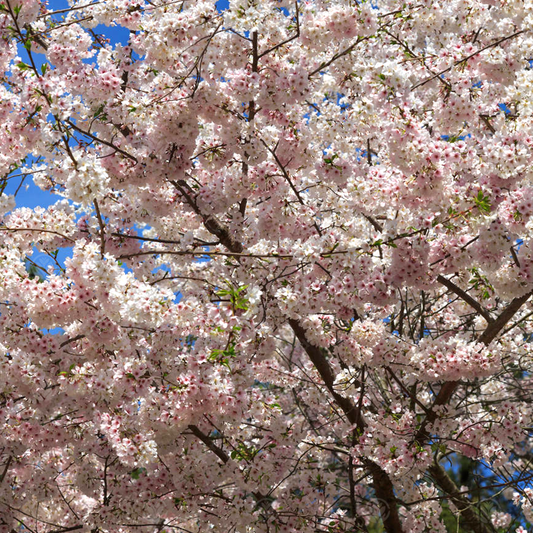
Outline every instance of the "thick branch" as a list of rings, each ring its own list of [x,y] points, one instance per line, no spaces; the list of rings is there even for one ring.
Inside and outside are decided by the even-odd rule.
[[[386,533],[402,533],[403,529],[398,512],[393,486],[388,475],[379,465],[372,461],[365,458],[363,462],[373,478],[373,485],[380,508],[380,513]]]
[[[320,348],[310,343],[307,339],[305,331],[298,321],[294,319],[289,319],[289,323],[300,343],[308,355],[321,377],[324,383],[337,403],[345,414],[348,420],[362,430],[364,427],[364,423],[355,405],[348,399],[338,393],[334,390],[334,376],[328,362],[325,357]]]
[[[431,408],[415,436],[414,440],[420,444],[422,444],[429,436],[427,430],[427,426],[435,421],[438,417],[438,416],[434,408],[447,404],[455,391],[459,383],[458,381],[450,381],[443,384]]]
[[[456,285],[450,280],[441,275],[437,276],[437,281],[453,292],[478,312],[489,324],[493,322],[493,319],[485,308],[471,296],[466,292]]]
[[[474,533],[493,533],[496,531],[491,524],[482,522],[481,517],[473,510],[471,502],[462,495],[453,481],[439,463],[435,463],[428,469],[431,476],[438,485],[446,494],[451,501],[460,510],[463,524],[469,528]]]
[[[294,319],[289,319],[289,323],[300,343],[308,355],[334,399],[341,408],[349,421],[362,431],[365,426],[360,410],[347,398],[337,393],[334,389],[334,375],[321,349],[308,341],[303,327]],[[396,498],[393,485],[388,475],[378,464],[367,458],[362,458],[363,463],[372,476],[375,493],[379,503],[381,517],[387,533],[402,533],[403,531],[398,511]]]
[[[532,291],[522,296],[515,298],[511,302],[498,317],[497,319],[492,321],[478,339],[478,342],[488,345],[494,340],[506,325],[522,306],[529,298],[533,292]],[[415,436],[415,440],[421,444],[429,437],[427,430],[427,426],[435,421],[439,417],[435,412],[435,407],[447,404],[455,391],[459,383],[458,381],[448,381],[442,386],[427,416]]]
[[[197,426],[193,425],[189,425],[188,427],[194,435],[204,443],[223,463],[227,463],[229,461],[229,457],[226,452],[216,445],[213,441],[209,436],[204,434]]]
[[[103,260],[105,253],[105,226],[97,200],[98,199],[94,199],[94,204],[96,213],[100,228],[100,249],[101,257]]]
[[[7,474],[7,473],[12,461],[12,456],[10,455],[7,460],[4,466],[4,469],[1,475],[0,476],[0,484],[2,484]]]
[[[72,531],[78,530],[83,528],[85,526],[81,525],[75,525],[77,526],[72,526],[54,530],[49,533],[66,533]]]
[[[486,329],[478,339],[478,342],[488,345],[494,340],[506,325],[533,293],[533,291],[531,291],[522,296],[515,298],[511,302],[498,317],[498,318],[488,325]]]
[[[205,228],[212,234],[219,238],[220,242],[228,249],[232,252],[237,253],[243,253],[243,247],[218,220],[215,216],[202,214],[191,194],[190,188],[184,180],[174,181],[176,180],[171,180],[171,182],[182,195],[186,201],[196,214],[202,217]]]

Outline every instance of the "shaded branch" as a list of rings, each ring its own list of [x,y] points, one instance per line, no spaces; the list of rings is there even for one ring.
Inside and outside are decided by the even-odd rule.
[[[494,340],[510,320],[519,310],[522,306],[530,297],[533,293],[533,290],[521,296],[513,299],[511,302],[498,317],[498,318],[488,325],[482,335],[478,338],[478,342],[488,345]]]
[[[365,424],[360,411],[349,399],[337,393],[334,389],[334,375],[321,349],[308,341],[304,329],[296,319],[289,319],[289,323],[300,343],[308,355],[327,388],[350,422],[355,425],[360,433],[364,430]],[[372,476],[373,480],[373,485],[380,509],[380,514],[387,533],[402,533],[403,529],[399,515],[396,498],[393,485],[388,475],[378,464],[367,458],[361,458],[363,463]]]
[[[240,254],[243,252],[243,245],[235,239],[230,233],[228,229],[220,223],[216,217],[212,215],[204,215],[198,207],[194,199],[191,194],[192,191],[187,183],[183,180],[169,180],[176,188],[196,214],[202,218],[204,226],[209,232],[219,238],[221,244],[222,244],[233,253]]]
[[[216,445],[210,437],[202,432],[197,426],[193,425],[188,425],[188,427],[194,435],[202,441],[223,463],[227,463],[230,459],[226,452]]]
[[[321,377],[325,385],[350,422],[356,425],[362,431],[364,428],[364,423],[361,416],[356,407],[351,401],[334,390],[334,375],[321,349],[308,341],[304,329],[296,319],[289,319],[289,323],[300,343],[308,355]]]
[[[496,319],[491,322],[477,340],[479,342],[488,346],[498,335],[510,320],[533,293],[533,291],[531,291],[520,297],[515,298],[511,302]],[[429,437],[427,430],[427,426],[435,421],[438,417],[434,409],[439,406],[447,404],[458,386],[460,381],[448,381],[443,384],[427,416],[421,425],[414,438],[415,441],[421,444]]]
[[[96,199],[94,199],[94,205],[99,225],[100,229],[100,251],[101,257],[103,260],[105,253],[105,226],[100,210],[98,203]]]
[[[459,510],[464,524],[474,533],[493,533],[497,530],[489,523],[483,523],[481,518],[474,510],[470,501],[462,495],[453,481],[439,463],[433,463],[428,470],[431,476],[438,485]]]
[[[10,454],[5,464],[4,469],[1,475],[0,476],[0,484],[2,484],[7,474],[9,468],[11,464],[13,458]]]
[[[437,281],[453,292],[473,308],[490,324],[494,321],[489,312],[476,300],[465,291],[456,285],[450,280],[441,275],[437,276]]]

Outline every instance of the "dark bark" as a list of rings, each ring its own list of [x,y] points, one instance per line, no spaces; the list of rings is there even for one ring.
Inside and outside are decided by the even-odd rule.
[[[341,395],[334,390],[334,375],[322,350],[308,341],[305,330],[296,319],[289,319],[289,323],[299,341],[319,373],[326,387],[349,421],[361,431],[366,427],[360,411],[351,400]],[[361,460],[373,479],[373,487],[379,504],[381,517],[387,533],[402,533],[403,529],[398,511],[397,501],[392,483],[387,473],[377,464],[364,456]]]
[[[445,492],[448,498],[457,508],[461,513],[461,517],[462,525],[468,528],[474,533],[495,533],[495,529],[489,522],[484,523],[479,515],[474,510],[471,502],[459,492],[458,488],[440,464],[435,463],[428,468],[429,473],[438,486]]]

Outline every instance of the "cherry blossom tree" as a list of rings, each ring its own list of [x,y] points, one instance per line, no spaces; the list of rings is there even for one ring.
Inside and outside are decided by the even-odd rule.
[[[532,449],[533,205],[533,3],[527,0],[231,0],[228,8],[209,0],[71,0],[67,9],[39,0],[2,0],[0,7],[0,127],[0,532],[318,533],[363,532],[525,532],[533,521]],[[58,198],[48,209],[17,206],[16,193],[25,178]],[[129,29],[129,42],[114,43],[116,27]]]

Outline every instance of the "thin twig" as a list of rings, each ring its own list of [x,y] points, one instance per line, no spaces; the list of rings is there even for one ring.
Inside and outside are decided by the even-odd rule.
[[[101,257],[103,260],[105,253],[105,227],[98,203],[96,199],[94,199],[94,204],[96,213],[100,228],[100,251]]]
[[[296,34],[282,42],[259,54],[258,57],[259,59],[266,55],[283,46],[296,39],[300,37],[300,31],[299,10],[298,1],[295,1],[296,19]]]
[[[66,122],[75,130],[84,135],[92,139],[97,142],[107,146],[115,150],[136,163],[138,162],[137,158],[108,141],[102,139],[96,136],[91,133],[80,128],[76,125],[69,119]]]
[[[528,31],[530,30],[520,30],[510,35],[500,39],[490,44],[455,62],[449,67],[441,71],[427,79],[420,82],[411,87],[411,91],[430,82],[431,81],[454,68],[456,66],[468,61],[468,60],[477,55],[488,49],[498,45],[508,40]]]

